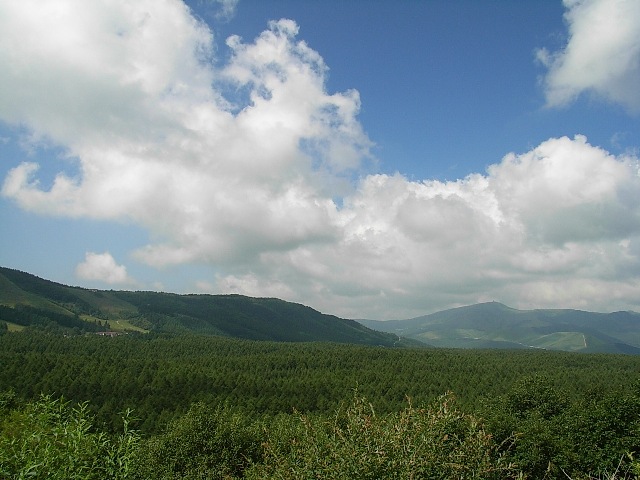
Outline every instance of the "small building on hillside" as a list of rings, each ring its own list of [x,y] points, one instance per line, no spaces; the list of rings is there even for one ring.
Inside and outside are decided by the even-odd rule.
[[[121,332],[109,331],[103,331],[99,332],[96,332],[97,335],[111,337],[115,337],[121,335]]]

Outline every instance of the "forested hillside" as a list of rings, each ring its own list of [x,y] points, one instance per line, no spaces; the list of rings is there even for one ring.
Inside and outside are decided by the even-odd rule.
[[[431,345],[440,347],[473,348],[546,349],[594,353],[598,352],[640,354],[640,314],[632,312],[597,313],[566,309],[517,310],[496,302],[474,305],[451,309],[407,320],[383,321],[373,321],[361,320],[362,324],[374,329],[422,341]]]
[[[22,272],[0,267],[0,329],[4,321],[13,331],[30,324],[50,329],[61,329],[71,333],[109,331],[124,333],[163,333],[178,334],[193,333],[259,340],[304,342],[319,341],[390,346],[430,346],[454,348],[546,349],[592,353],[613,353],[640,354],[640,314],[633,312],[596,313],[573,310],[518,310],[493,302],[452,309],[407,320],[381,321],[361,320],[357,322],[321,313],[309,307],[272,298],[255,298],[238,295],[182,295],[154,292],[104,291],[65,286]]]
[[[272,298],[254,298],[238,295],[182,295],[153,292],[103,291],[64,286],[20,271],[0,267],[0,322],[5,321],[16,329],[22,326],[37,325],[51,329],[59,328],[81,332],[92,332],[109,330],[119,332],[149,332],[178,334],[191,333],[218,335],[257,340],[292,341],[296,342],[317,341],[394,346],[409,344],[416,345],[420,342],[402,340],[396,335],[374,331],[354,321],[323,314],[309,307]]]

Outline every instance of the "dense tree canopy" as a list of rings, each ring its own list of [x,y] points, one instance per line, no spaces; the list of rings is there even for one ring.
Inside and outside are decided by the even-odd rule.
[[[408,478],[391,472],[425,472],[415,478],[472,478],[474,472],[482,478],[508,478],[519,471],[532,478],[573,478],[635,467],[632,458],[640,453],[640,356],[529,351],[429,349],[401,349],[321,343],[284,343],[251,341],[209,336],[125,335],[109,339],[93,334],[62,336],[42,328],[31,327],[0,336],[0,392],[12,392],[3,397],[4,418],[0,431],[6,443],[55,424],[35,412],[54,401],[63,426],[77,416],[114,449],[122,437],[123,412],[134,411],[136,454],[147,461],[134,460],[130,451],[128,461],[163,472],[158,478],[196,478],[204,472],[215,478],[303,478],[313,470],[319,478],[353,478],[354,472],[362,472],[361,478]],[[419,458],[433,458],[439,469],[429,472],[414,462]],[[456,470],[447,455],[462,458],[471,471]],[[181,456],[178,446],[193,442],[193,455]],[[361,456],[339,463],[348,451],[361,452]],[[14,453],[24,459],[40,453],[27,451]],[[457,450],[448,450],[448,438],[456,438]],[[3,463],[18,468],[14,457]]]

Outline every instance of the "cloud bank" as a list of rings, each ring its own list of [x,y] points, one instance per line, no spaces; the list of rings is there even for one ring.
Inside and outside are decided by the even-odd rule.
[[[621,105],[634,114],[640,113],[640,25],[640,3],[636,0],[563,0],[567,10],[565,17],[569,30],[569,37],[565,48],[557,52],[550,52],[544,48],[538,51],[537,56],[549,70],[544,81],[547,104],[552,107],[568,105],[583,92],[590,92],[604,99]]]
[[[517,307],[576,307],[603,310],[640,307],[640,181],[637,157],[612,155],[582,138],[551,138],[528,152],[509,154],[483,172],[453,182],[413,181],[402,175],[369,174],[372,144],[357,119],[361,101],[356,90],[332,93],[326,90],[327,67],[319,53],[298,38],[298,25],[290,19],[275,21],[252,42],[231,36],[226,43],[231,58],[221,67],[210,29],[177,0],[91,2],[63,0],[50,4],[26,0],[0,5],[0,103],[0,118],[7,123],[24,127],[35,147],[44,144],[60,147],[77,167],[77,174],[59,173],[49,188],[41,186],[37,163],[18,163],[4,179],[2,194],[26,210],[48,215],[131,222],[146,228],[154,241],[133,251],[136,260],[158,268],[192,263],[211,265],[211,279],[194,279],[194,288],[278,297],[311,305],[324,311],[350,317],[404,318],[451,306],[496,299]],[[83,278],[127,279],[126,270],[107,254],[89,254],[76,272]],[[588,2],[572,2],[571,9]]]

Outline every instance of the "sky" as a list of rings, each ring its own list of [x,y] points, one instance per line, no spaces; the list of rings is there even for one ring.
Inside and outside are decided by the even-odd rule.
[[[0,264],[65,284],[91,288],[278,297],[346,318],[404,319],[462,305],[496,300],[516,308],[572,308],[605,312],[640,309],[640,8],[638,0],[448,1],[172,0],[0,0]]]

